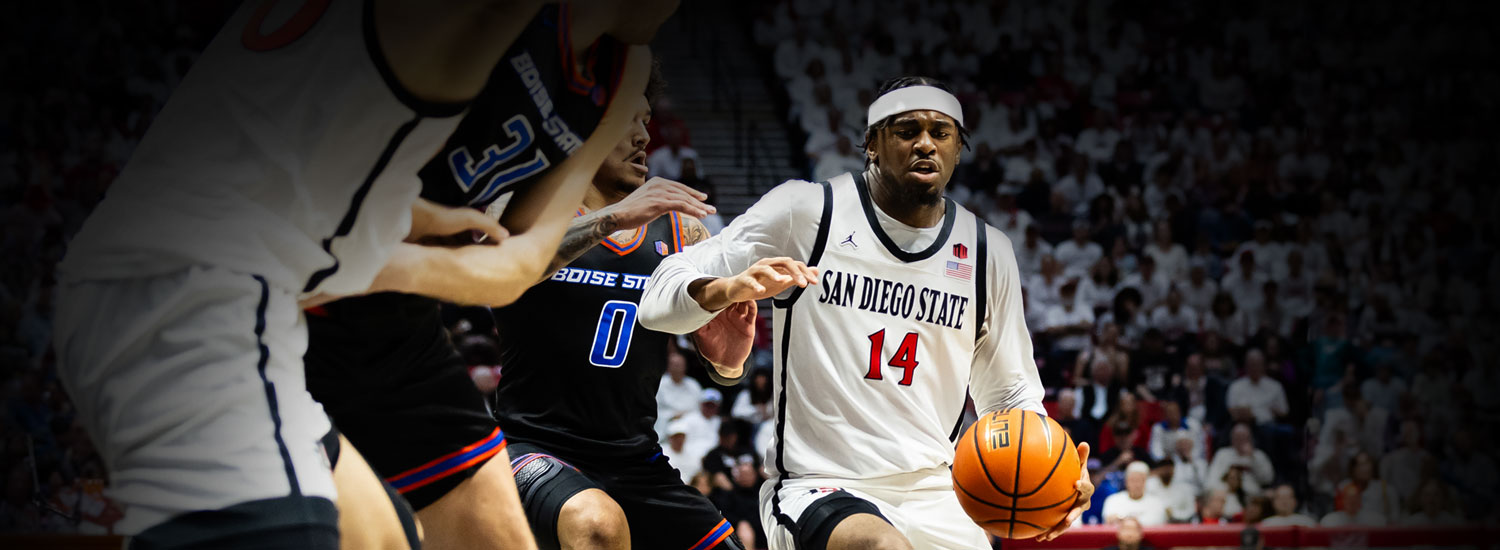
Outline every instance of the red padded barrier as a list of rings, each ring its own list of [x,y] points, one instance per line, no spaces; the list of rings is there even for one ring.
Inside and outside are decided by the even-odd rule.
[[[1327,528],[1276,527],[1259,529],[1266,548],[1324,547],[1343,548],[1382,548],[1418,546],[1433,547],[1471,546],[1490,547],[1500,541],[1500,529],[1487,525],[1452,527],[1349,527]],[[1177,547],[1221,547],[1238,548],[1244,524],[1222,525],[1174,525],[1144,528],[1144,541],[1158,549]],[[1097,549],[1116,545],[1115,528],[1108,526],[1081,526],[1070,530],[1056,539],[1045,543],[1032,540],[1007,540],[997,543],[994,547],[1008,550],[1043,549]]]

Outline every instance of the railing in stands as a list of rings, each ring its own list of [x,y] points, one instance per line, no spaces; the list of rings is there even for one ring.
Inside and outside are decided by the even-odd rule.
[[[1278,527],[1258,528],[1264,548],[1328,547],[1335,548],[1379,548],[1489,546],[1495,542],[1500,530],[1490,525],[1446,527],[1342,527],[1332,528]],[[1173,525],[1143,528],[1143,541],[1156,549],[1179,547],[1241,547],[1241,534],[1247,526],[1243,524],[1223,525]],[[1033,540],[1006,540],[994,546],[1006,550],[1103,548],[1117,545],[1116,528],[1109,526],[1082,526],[1070,530],[1052,541],[1040,542]]]
[[[712,24],[699,6],[686,14],[684,19],[692,29],[690,39],[693,49],[692,55],[696,58],[706,50],[711,86],[711,104],[714,111],[729,112],[731,123],[733,157],[734,167],[743,170],[748,192],[758,194],[776,183],[761,184],[762,177],[773,176],[778,173],[771,147],[755,122],[745,122],[741,91],[724,61],[724,36],[720,33],[698,34],[698,27]],[[733,6],[717,6],[721,9],[741,9]]]

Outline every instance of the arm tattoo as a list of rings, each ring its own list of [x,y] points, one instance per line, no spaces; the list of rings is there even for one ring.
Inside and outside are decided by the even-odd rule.
[[[706,240],[711,236],[703,223],[695,218],[686,215],[682,216],[683,242],[684,246],[695,244]]]
[[[548,266],[544,280],[550,277],[563,267],[575,260],[616,230],[617,221],[612,213],[597,211],[575,218],[569,225],[555,254]]]

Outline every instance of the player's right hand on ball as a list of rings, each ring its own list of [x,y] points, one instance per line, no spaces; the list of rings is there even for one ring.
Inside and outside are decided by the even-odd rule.
[[[707,195],[678,182],[659,177],[653,177],[619,202],[601,211],[613,215],[616,229],[626,229],[642,226],[671,211],[675,211],[701,219],[715,212],[716,208],[703,202],[707,199]]]
[[[761,259],[738,275],[725,279],[724,296],[731,303],[758,300],[775,296],[793,286],[804,287],[817,282],[817,270],[800,261],[785,257]]]

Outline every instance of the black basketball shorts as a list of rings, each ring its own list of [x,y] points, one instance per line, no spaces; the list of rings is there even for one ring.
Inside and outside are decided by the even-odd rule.
[[[733,528],[712,503],[695,489],[684,484],[677,470],[660,454],[631,461],[618,461],[604,464],[575,461],[573,457],[561,457],[534,443],[517,440],[510,445],[512,467],[521,500],[539,547],[544,550],[559,549],[558,524],[561,509],[570,498],[587,489],[601,489],[621,507],[629,525],[632,548],[703,550],[743,550]]]
[[[373,469],[420,511],[445,495],[507,446],[504,438],[437,315],[436,304],[406,302],[410,307],[389,307],[387,302],[338,301],[308,313],[309,343],[305,358],[309,393],[322,403],[334,424],[361,453]]]

